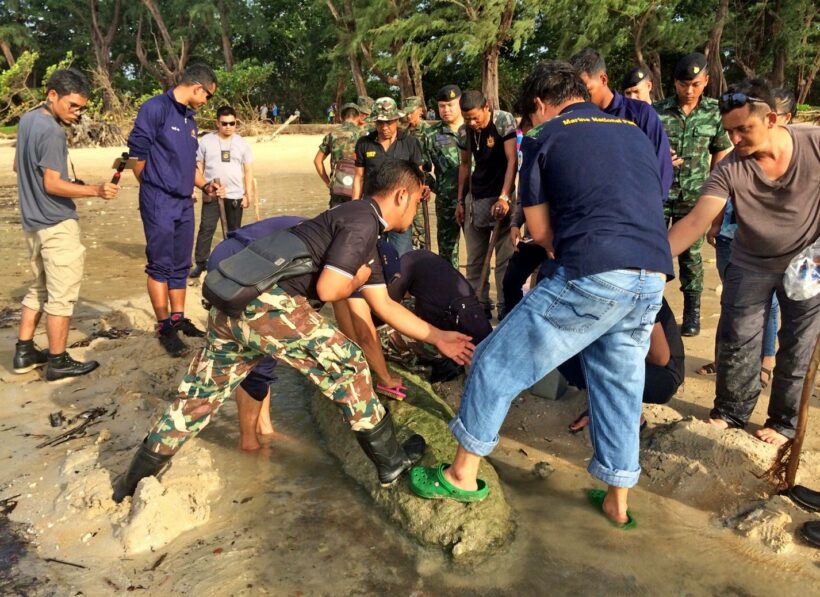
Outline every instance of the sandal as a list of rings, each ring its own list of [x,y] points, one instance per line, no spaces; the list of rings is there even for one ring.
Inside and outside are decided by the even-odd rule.
[[[704,365],[697,369],[696,372],[698,375],[707,376],[711,376],[716,375],[717,371],[715,362],[711,362]]]
[[[405,386],[401,383],[393,387],[389,387],[379,383],[375,387],[376,393],[384,396],[390,399],[401,401],[405,399],[407,395]]]
[[[463,490],[452,485],[443,474],[448,465],[443,463],[436,467],[415,467],[410,470],[409,482],[412,492],[418,496],[427,499],[449,499],[464,503],[477,502],[486,498],[489,492],[487,484],[484,480],[477,479],[478,489],[474,491]]]
[[[624,530],[634,529],[638,525],[628,509],[627,511],[628,521],[624,523],[620,523],[613,520],[607,516],[603,509],[603,504],[607,491],[600,489],[589,489],[587,492],[587,497],[591,504],[603,514],[611,524],[617,528]]]
[[[772,379],[773,373],[771,369],[765,367],[761,367],[761,389],[766,389],[771,381]],[[767,375],[765,381],[762,376],[762,375]]]
[[[583,418],[589,418],[589,410],[587,409],[580,414],[568,427],[568,431],[572,434],[577,434],[581,432],[589,425],[589,420],[584,426],[579,426]]]

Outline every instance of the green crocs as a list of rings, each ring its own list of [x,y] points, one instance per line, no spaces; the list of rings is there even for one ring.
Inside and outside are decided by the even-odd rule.
[[[478,490],[474,491],[463,490],[452,485],[444,476],[444,470],[449,466],[442,463],[437,467],[412,467],[409,477],[410,488],[417,496],[427,499],[449,499],[465,503],[481,501],[488,496],[489,490],[485,481],[477,479]]]
[[[603,503],[607,493],[605,490],[599,489],[589,489],[587,492],[587,497],[591,504],[604,515],[611,524],[617,528],[624,530],[632,529],[636,527],[637,523],[629,511],[627,511],[628,521],[624,523],[619,523],[613,520],[606,515],[603,509]]]

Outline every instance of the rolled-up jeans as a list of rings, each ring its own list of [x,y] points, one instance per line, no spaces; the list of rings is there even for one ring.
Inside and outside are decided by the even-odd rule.
[[[648,350],[650,333],[661,304],[665,275],[644,270],[616,270],[570,280],[566,279],[564,269],[560,266],[552,276],[539,282],[476,349],[458,414],[448,425],[463,449],[481,456],[491,453],[499,441],[498,433],[513,400],[563,362],[579,353],[588,389],[593,457],[587,469],[591,474],[611,486],[633,487],[639,479],[639,424],[645,372],[644,360]]]
[[[783,273],[760,273],[729,262],[725,272],[723,292],[721,296],[721,312],[717,334],[717,359],[716,398],[710,417],[725,420],[730,426],[744,428],[754,409],[761,390],[760,377],[760,358],[764,324],[769,315],[772,293],[777,295],[781,313],[781,327],[778,335],[779,343],[771,388],[771,393],[765,425],[790,438],[794,437],[800,397],[806,372],[820,329],[820,296],[802,301],[791,300],[785,294],[783,287]]]

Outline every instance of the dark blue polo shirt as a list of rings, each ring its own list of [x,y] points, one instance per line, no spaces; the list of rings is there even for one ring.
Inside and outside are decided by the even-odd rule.
[[[169,195],[181,198],[190,198],[194,187],[198,143],[196,123],[194,119],[195,112],[187,106],[176,101],[172,89],[163,94],[152,98],[141,106],[128,141],[130,155],[146,162],[141,178],[140,183],[157,189]]]
[[[555,118],[530,131],[522,143],[523,163],[520,172],[520,198],[524,208],[548,203],[554,237],[553,243],[558,263],[564,267],[568,280],[617,269],[637,268],[660,272],[673,276],[672,262],[663,213],[663,190],[654,149],[646,135],[631,120],[607,115],[591,103],[582,102],[568,106]]]
[[[673,170],[669,140],[659,116],[653,107],[645,102],[622,96],[617,91],[613,91],[614,96],[612,102],[604,111],[605,113],[633,121],[647,135],[654,146],[660,169],[660,173],[663,190],[663,200],[666,201],[673,181],[674,174]]]

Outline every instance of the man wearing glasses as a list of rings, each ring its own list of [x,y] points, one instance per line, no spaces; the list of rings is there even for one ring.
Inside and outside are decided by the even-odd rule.
[[[204,337],[204,332],[195,327],[184,314],[187,275],[190,271],[194,236],[194,214],[192,196],[194,187],[202,189],[207,195],[224,195],[222,185],[207,181],[195,165],[198,145],[195,110],[206,104],[217,90],[216,78],[212,70],[204,64],[194,64],[185,69],[180,83],[163,94],[150,99],[141,106],[128,141],[130,155],[138,159],[133,171],[140,184],[139,205],[146,239],[147,273],[147,288],[157,320],[156,333],[161,345],[173,357],[183,356],[188,348],[178,336],[178,331],[189,337]]]
[[[669,239],[673,255],[682,253],[720,216],[730,196],[735,210],[737,226],[728,265],[725,271],[717,338],[716,363],[717,373],[715,402],[708,422],[721,429],[745,427],[752,413],[761,390],[760,363],[764,323],[769,315],[773,294],[777,295],[782,318],[767,421],[754,435],[763,441],[779,446],[794,437],[801,391],[808,366],[820,329],[820,296],[798,301],[789,298],[784,291],[784,274],[791,260],[820,237],[820,129],[816,127],[793,127],[777,124],[776,97],[764,80],[750,80],[733,87],[719,100],[722,124],[734,145],[734,151],[713,170],[691,212],[669,230]]]
[[[82,244],[74,198],[97,197],[109,200],[117,196],[119,186],[115,184],[86,185],[69,180],[67,164],[67,140],[62,126],[77,123],[86,105],[90,89],[88,81],[82,73],[72,69],[61,69],[54,72],[48,81],[46,102],[22,116],[19,122],[14,164],[13,168],[17,175],[21,219],[35,279],[22,301],[21,319],[13,361],[13,371],[20,374],[46,365],[45,378],[50,381],[87,374],[100,366],[96,361],[78,362],[65,352],[71,317],[78,297],[83,273],[85,248]],[[44,311],[47,316],[46,327],[49,350],[40,350],[34,345],[33,336]]]
[[[223,202],[227,229],[224,233],[240,228],[243,211],[249,204],[249,191],[252,187],[253,174],[252,169],[252,152],[246,141],[236,134],[237,118],[235,110],[230,106],[225,105],[217,109],[217,131],[206,135],[200,140],[197,155],[197,168],[202,174],[205,180],[219,180],[224,189],[224,198],[210,196],[203,193],[203,201],[199,231],[197,236],[194,257],[196,265],[189,277],[197,278],[205,271],[217,222],[220,216],[219,201]]]

